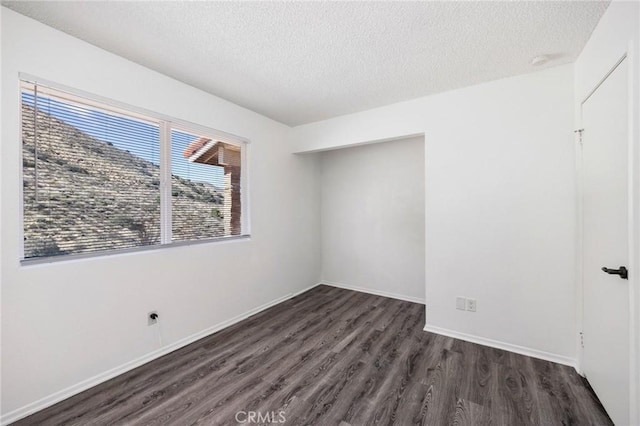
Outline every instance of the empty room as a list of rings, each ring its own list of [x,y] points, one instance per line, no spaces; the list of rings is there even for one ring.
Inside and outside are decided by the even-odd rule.
[[[0,1],[0,219],[0,425],[566,425],[640,425],[640,1],[10,1]]]

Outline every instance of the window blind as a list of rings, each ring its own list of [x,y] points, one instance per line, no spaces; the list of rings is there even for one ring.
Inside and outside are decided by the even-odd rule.
[[[160,132],[158,123],[130,115],[95,103],[86,103],[74,96],[31,83],[22,83],[23,199],[24,258],[54,256],[160,244]]]
[[[243,181],[242,171],[244,143],[195,125],[185,126],[170,119],[149,116],[32,82],[23,81],[21,92],[23,211],[24,259],[42,258],[219,238],[242,235]]]

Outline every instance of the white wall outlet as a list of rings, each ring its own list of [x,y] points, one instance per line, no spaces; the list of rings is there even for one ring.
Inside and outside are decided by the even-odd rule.
[[[475,312],[476,310],[476,300],[474,299],[466,299],[466,310],[468,311]]]
[[[156,324],[158,321],[158,315],[157,311],[152,311],[147,314],[148,323],[148,327],[149,326]]]
[[[466,299],[462,297],[457,297],[456,300],[456,309],[459,310],[465,310],[466,308]]]

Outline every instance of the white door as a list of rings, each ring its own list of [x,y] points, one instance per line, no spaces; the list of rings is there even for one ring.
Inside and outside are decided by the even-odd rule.
[[[616,425],[629,425],[629,350],[629,282],[613,271],[605,272],[601,268],[617,269],[628,266],[629,255],[628,244],[628,108],[628,67],[626,58],[611,73],[587,100],[582,105],[583,226],[583,331],[584,335],[583,370],[589,382]]]

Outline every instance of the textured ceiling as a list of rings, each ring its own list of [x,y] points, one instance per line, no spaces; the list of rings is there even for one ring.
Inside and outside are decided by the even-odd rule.
[[[289,125],[302,124],[482,82],[532,71],[531,60],[535,55],[548,54],[556,58],[545,66],[572,62],[580,52],[609,2],[271,2],[72,2],[44,1],[24,2],[2,1],[3,5],[126,58]]]

